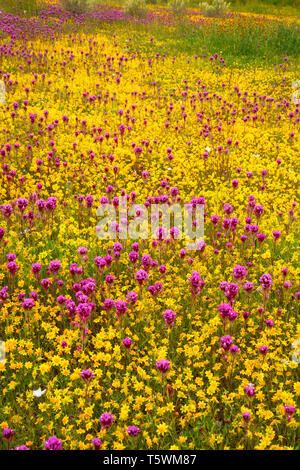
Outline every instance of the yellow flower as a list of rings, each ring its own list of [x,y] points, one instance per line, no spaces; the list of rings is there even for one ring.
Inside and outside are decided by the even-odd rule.
[[[157,425],[157,434],[160,435],[165,435],[168,430],[168,425],[164,423]]]

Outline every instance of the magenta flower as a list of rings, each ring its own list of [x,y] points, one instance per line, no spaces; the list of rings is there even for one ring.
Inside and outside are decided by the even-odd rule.
[[[46,290],[50,287],[50,283],[49,279],[42,279],[41,283],[42,287]]]
[[[9,445],[12,442],[14,434],[15,433],[13,429],[9,428],[4,428],[2,432],[3,438],[7,441],[8,441]]]
[[[92,379],[94,376],[93,372],[91,370],[87,369],[88,370],[82,370],[80,375],[86,383],[89,383]]]
[[[116,313],[118,315],[116,316],[123,317],[127,310],[127,302],[125,301],[119,300],[115,302]]]
[[[176,317],[176,313],[172,310],[171,309],[167,309],[163,314],[163,317],[165,321],[166,325],[166,327],[173,327],[175,322]]]
[[[140,428],[136,426],[129,426],[126,431],[128,435],[132,437],[136,437],[140,432]]]
[[[242,415],[244,422],[247,423],[249,422],[251,417],[250,412],[244,412]]]
[[[296,408],[293,406],[292,406],[285,404],[284,407],[287,417],[288,421],[290,421],[292,417],[292,415],[296,412]]]
[[[246,293],[250,293],[254,290],[254,286],[252,282],[246,282],[243,287],[243,289],[244,289]]]
[[[247,275],[247,271],[245,267],[243,266],[238,265],[233,268],[233,276],[235,279],[239,279],[244,280]]]
[[[126,349],[130,349],[130,348],[132,344],[132,339],[131,339],[128,337],[126,337],[126,338],[122,340],[122,342]]]
[[[136,262],[139,258],[139,254],[135,251],[131,251],[128,256],[130,261],[133,263],[137,263]]]
[[[169,361],[165,359],[161,359],[156,362],[156,368],[160,371],[162,375],[166,374],[169,369],[171,365]]]
[[[96,450],[99,450],[101,448],[102,444],[102,443],[101,439],[97,438],[93,438],[91,442],[94,446],[95,451]]]
[[[195,297],[201,294],[202,288],[204,287],[205,283],[201,278],[199,273],[197,271],[193,271],[189,279],[190,289],[193,297]]]
[[[87,322],[90,317],[92,312],[93,306],[91,303],[87,303],[85,302],[79,304],[76,309],[77,313],[77,314],[81,320],[84,324],[87,323]]]
[[[29,203],[27,199],[23,198],[19,198],[17,201],[17,206],[22,213],[24,212]]]
[[[259,349],[262,355],[265,356],[267,354],[268,348],[266,345],[262,345]]]
[[[228,351],[233,343],[233,340],[231,336],[227,335],[226,336],[222,336],[220,340],[220,344],[221,348],[225,351]]]
[[[109,286],[113,283],[115,278],[114,277],[113,275],[107,275],[105,279],[106,284]]]
[[[273,231],[272,234],[273,232],[274,241],[276,241],[280,238],[281,234],[281,232],[279,231]]]
[[[24,299],[22,303],[23,304],[21,304],[24,309],[24,310],[28,311],[26,310],[31,310],[34,306],[35,305],[35,301],[31,298],[24,298]]]
[[[115,303],[112,299],[106,298],[108,299],[105,299],[103,304],[102,306],[103,310],[108,311],[110,311],[113,306],[114,308]]]
[[[50,198],[49,196],[46,202],[46,209],[49,211],[54,211],[57,206],[57,199],[54,197],[50,196]]]
[[[1,205],[1,211],[4,217],[8,219],[11,215],[13,212],[13,207],[9,204],[3,204],[5,205]],[[1,228],[0,230],[1,232]]]
[[[88,249],[85,247],[79,247],[77,251],[77,253],[81,255],[82,256],[86,255],[88,253]]]
[[[251,398],[252,397],[256,394],[256,391],[254,386],[250,384],[248,384],[245,388],[245,392],[247,395],[247,396]]]
[[[110,428],[114,421],[115,420],[114,415],[109,412],[108,413],[104,413],[100,416],[99,420],[101,424],[102,428],[102,429],[106,429]]]
[[[239,350],[238,346],[234,345],[231,345],[229,349],[230,352],[235,355],[236,354],[240,352],[240,348]]]
[[[143,285],[145,281],[146,281],[148,277],[148,273],[144,270],[138,270],[136,273],[135,278],[141,286],[142,285]]]
[[[270,274],[266,273],[267,274],[263,274],[260,279],[260,282],[264,291],[268,291],[271,287],[272,283],[272,276]]]
[[[99,256],[98,256],[94,258],[94,262],[97,267],[100,271],[103,271],[104,270],[106,266],[106,262],[105,259]]]
[[[238,285],[234,283],[230,283],[229,285],[228,283],[224,291],[225,296],[232,305],[233,301],[237,295],[239,290],[239,286]]]
[[[15,262],[16,261],[10,261],[6,266],[12,276],[14,277],[16,273],[19,268]]]
[[[50,273],[55,274],[61,269],[61,264],[59,260],[54,260],[49,263],[48,269]]]
[[[126,299],[128,303],[133,305],[137,302],[138,298],[138,294],[137,294],[133,291],[131,291],[127,293],[126,298]]]
[[[254,213],[258,220],[260,218],[264,211],[263,206],[261,205],[255,205],[253,211]]]
[[[31,269],[32,272],[36,277],[42,269],[42,268],[41,264],[37,263],[33,263]]]
[[[62,450],[62,441],[55,436],[51,436],[44,442],[44,446],[45,450]]]

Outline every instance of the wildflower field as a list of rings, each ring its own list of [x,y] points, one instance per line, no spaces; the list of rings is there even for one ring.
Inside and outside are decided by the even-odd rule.
[[[300,5],[297,0],[276,7],[265,1],[269,14],[256,13],[246,8],[251,1],[233,4],[223,17],[206,17],[196,3],[179,10],[167,4],[147,4],[141,15],[129,14],[123,3],[93,3],[84,11],[68,11],[63,3],[33,0],[34,11],[0,0],[0,153],[1,173],[0,196],[0,428],[0,449],[33,450],[131,450],[135,449],[288,450],[299,449],[300,339],[299,312],[300,290],[299,282],[300,60],[300,21],[293,11]],[[193,251],[187,248],[186,238],[174,224],[167,228],[158,216],[155,236],[125,237],[124,226],[146,224],[145,213],[152,208],[162,204],[188,205],[192,218],[198,208],[204,211],[204,237]],[[129,214],[107,228],[107,238],[98,237],[101,207],[119,208],[126,201]]]

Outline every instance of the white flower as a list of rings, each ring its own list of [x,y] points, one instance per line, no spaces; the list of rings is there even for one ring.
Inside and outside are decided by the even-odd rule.
[[[210,147],[206,147],[205,151],[206,150],[208,152],[212,151],[211,150],[211,148]]]
[[[253,155],[255,158],[259,158],[260,156],[260,154],[255,154]]]
[[[46,388],[45,390],[41,390],[41,388],[40,388],[36,390],[35,390],[32,392],[33,396],[37,397],[41,397],[46,391]]]

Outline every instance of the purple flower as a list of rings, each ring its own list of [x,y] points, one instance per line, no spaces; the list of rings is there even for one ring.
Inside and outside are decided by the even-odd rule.
[[[8,204],[5,204],[1,206],[1,211],[4,217],[9,218],[11,215],[13,211],[13,210],[12,206]]]
[[[266,291],[270,289],[272,284],[272,276],[270,274],[266,273],[267,274],[263,274],[260,278],[260,282],[262,285],[262,289]]]
[[[234,283],[229,283],[231,284],[228,284],[224,292],[225,296],[230,303],[232,304],[234,300],[237,295],[239,290],[239,286],[238,285]]]
[[[245,393],[246,393],[248,397],[253,397],[256,393],[255,387],[252,385],[248,384],[245,388]]]
[[[176,318],[176,314],[173,310],[169,309],[168,309],[163,313],[163,317],[165,321],[166,325],[166,326],[173,327]]]
[[[250,421],[250,416],[251,418],[250,412],[244,412],[242,415],[244,422],[247,423]]]
[[[46,202],[46,207],[48,211],[53,211],[57,206],[57,199],[54,197],[50,197],[52,196],[48,197],[47,201]]]
[[[163,375],[166,374],[169,369],[171,364],[170,363],[169,361],[165,359],[161,359],[156,362],[156,367]]]
[[[93,308],[92,304],[85,303],[81,303],[76,307],[77,314],[83,323],[86,323],[90,317],[91,316],[92,308]]]
[[[94,262],[98,269],[102,270],[106,267],[106,263],[105,259],[99,256],[98,256],[94,258]]]
[[[135,426],[129,426],[126,431],[129,436],[136,437],[140,432],[140,431],[139,427]]]
[[[193,297],[200,295],[201,291],[205,284],[205,282],[201,279],[200,275],[197,271],[193,271],[189,279],[190,289]]]
[[[233,340],[231,336],[227,335],[226,336],[222,336],[220,340],[220,344],[221,348],[225,351],[228,351],[233,343]]]
[[[115,420],[114,415],[109,412],[108,413],[104,413],[100,416],[99,420],[101,424],[102,428],[102,429],[106,429],[110,428],[114,421]]]
[[[241,280],[245,279],[246,275],[247,275],[247,271],[245,267],[243,266],[238,265],[234,267],[233,272],[233,277],[236,279],[241,279]]]
[[[248,293],[252,292],[254,290],[254,286],[252,282],[246,282],[243,287],[244,290]]]
[[[109,285],[113,283],[114,281],[114,276],[112,275],[107,275],[105,279],[106,284]]]
[[[88,370],[82,370],[80,375],[86,383],[90,382],[91,380],[94,376],[93,372],[91,370],[87,369]]]
[[[36,276],[40,272],[42,268],[41,264],[37,263],[33,263],[31,267],[31,269],[32,273]]]
[[[258,220],[264,211],[263,206],[261,205],[255,205],[253,211],[256,216]]]
[[[97,438],[93,438],[91,442],[94,446],[95,450],[99,450],[101,447],[102,443],[101,439]]]
[[[231,306],[228,304],[223,303],[218,306],[218,310],[220,311],[220,314],[222,318],[228,318],[229,315],[231,311]]]
[[[240,348],[239,350],[238,346],[234,345],[231,345],[229,349],[229,350],[232,354],[236,354],[240,352]]]
[[[139,258],[139,254],[135,251],[131,251],[128,256],[130,261],[133,263],[135,263]]]
[[[138,299],[138,295],[133,291],[131,291],[127,293],[126,298],[127,302],[133,305],[135,304]]]
[[[4,428],[2,432],[3,438],[9,442],[10,443],[13,439],[14,433],[15,433],[13,429],[9,428]]]
[[[115,304],[116,312],[117,316],[122,316],[126,313],[127,309],[127,302],[125,301],[119,300],[115,302]]]
[[[263,356],[267,354],[268,348],[266,345],[262,345],[259,349],[261,353]]]
[[[58,272],[60,270],[61,266],[61,264],[59,260],[54,260],[50,262],[48,268],[49,272],[54,274]]]
[[[114,303],[115,304],[113,300],[109,298],[108,298],[104,300],[103,307],[102,305],[103,310],[107,311],[111,310],[112,307],[114,307]]]
[[[135,278],[141,286],[146,281],[148,277],[148,273],[146,271],[142,270],[138,270],[136,273]]]
[[[123,345],[127,348],[125,349],[130,349],[132,343],[132,339],[131,339],[128,337],[126,337],[126,338],[122,340]]]
[[[284,407],[287,417],[288,421],[290,421],[292,417],[292,415],[296,412],[296,408],[293,406],[292,406],[285,404]]]
[[[15,276],[15,274],[19,268],[15,262],[16,261],[10,261],[6,266],[12,276]]]
[[[23,302],[21,303],[23,304],[21,304],[25,311],[30,310],[34,307],[35,303],[33,299],[29,298],[24,298]]]
[[[17,205],[21,212],[25,212],[24,211],[28,205],[29,203],[27,199],[23,198],[19,198],[17,201]]]
[[[275,241],[279,239],[281,235],[281,232],[279,231],[273,231],[273,236]]]
[[[62,443],[60,439],[59,439],[55,436],[51,436],[44,442],[44,446],[45,450],[62,450]]]

